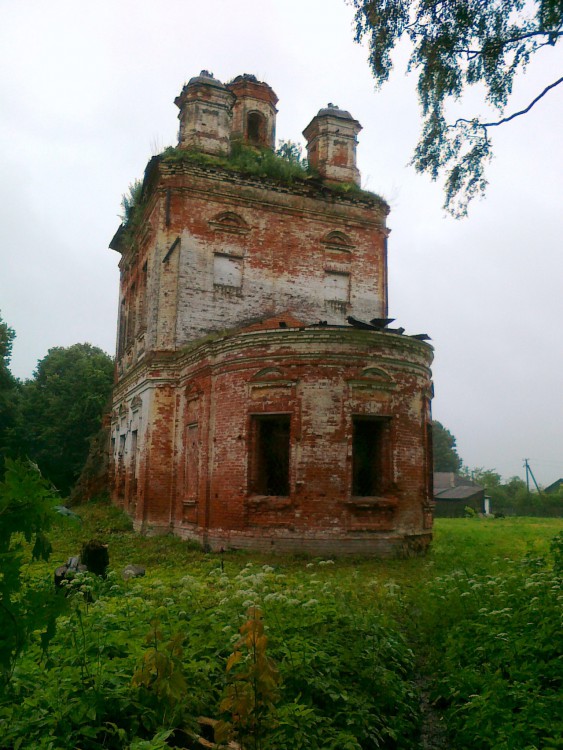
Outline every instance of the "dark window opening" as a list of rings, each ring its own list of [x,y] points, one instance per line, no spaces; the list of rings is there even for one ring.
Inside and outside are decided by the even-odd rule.
[[[253,112],[248,115],[247,122],[247,138],[250,143],[257,145],[266,145],[265,119],[259,112]]]
[[[252,489],[255,494],[274,496],[289,496],[290,422],[290,415],[263,415],[253,417],[254,447],[254,465]]]
[[[388,443],[388,420],[380,418],[360,417],[353,417],[353,470],[352,495],[361,497],[376,496],[384,492],[386,466],[385,455]]]

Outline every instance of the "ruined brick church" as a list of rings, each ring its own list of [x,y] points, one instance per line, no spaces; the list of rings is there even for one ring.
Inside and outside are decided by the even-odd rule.
[[[132,220],[121,226],[109,246],[121,254],[118,338],[111,427],[111,484],[113,501],[130,514],[137,529],[153,533],[173,533],[212,549],[245,548],[267,551],[390,556],[422,552],[430,541],[432,520],[431,373],[432,349],[422,336],[411,336],[389,326],[387,295],[387,204],[379,197],[361,190],[355,154],[360,124],[348,112],[330,104],[318,112],[304,130],[309,170],[296,175],[266,167],[274,163],[277,97],[269,85],[245,74],[225,85],[204,70],[186,84],[175,102],[179,109],[179,144],[149,161]],[[254,156],[254,169],[232,156],[242,151]]]

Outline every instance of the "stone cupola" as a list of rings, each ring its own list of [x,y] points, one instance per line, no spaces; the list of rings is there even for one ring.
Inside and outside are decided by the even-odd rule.
[[[307,151],[309,164],[318,171],[321,177],[333,181],[353,183],[359,186],[361,181],[359,171],[356,165],[356,156],[357,136],[362,127],[358,121],[354,119],[350,113],[329,102],[327,107],[321,109],[304,130],[303,134],[307,141]]]
[[[206,70],[202,70],[199,76],[191,78],[175,101],[180,111],[178,116],[180,121],[179,136],[179,147],[184,148],[192,148],[202,152],[217,155],[228,155],[230,151],[230,140],[232,108],[235,97],[222,83]]]
[[[243,140],[251,145],[271,148],[275,147],[276,116],[277,110],[275,106],[278,101],[278,97],[268,84],[257,80],[254,75],[245,74],[237,76],[234,80],[227,84],[226,88],[236,97],[232,113],[232,140]]]

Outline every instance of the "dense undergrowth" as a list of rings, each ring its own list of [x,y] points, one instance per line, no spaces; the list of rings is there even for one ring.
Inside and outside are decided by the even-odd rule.
[[[434,549],[427,558],[398,561],[343,561],[259,557],[241,553],[207,554],[174,538],[153,539],[134,536],[126,518],[105,503],[81,507],[82,521],[61,518],[51,533],[54,550],[50,563],[30,562],[23,573],[20,610],[30,592],[52,593],[52,569],[79,551],[82,542],[95,536],[109,542],[111,567],[107,580],[80,575],[59,595],[63,610],[49,641],[38,624],[4,684],[0,705],[0,747],[6,750],[23,748],[58,749],[199,747],[192,738],[199,733],[198,716],[220,721],[220,734],[254,750],[361,750],[419,747],[420,717],[419,675],[430,681],[433,700],[443,713],[450,735],[447,747],[464,749],[524,750],[562,748],[561,701],[561,535],[550,552],[550,539],[563,529],[560,519],[444,520],[437,522]],[[147,567],[146,577],[124,582],[119,573],[127,563],[140,563]]]

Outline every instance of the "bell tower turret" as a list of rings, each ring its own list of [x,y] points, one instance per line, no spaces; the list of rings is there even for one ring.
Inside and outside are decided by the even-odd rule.
[[[317,170],[322,178],[333,181],[354,183],[359,186],[361,181],[359,171],[356,165],[356,156],[357,136],[362,127],[358,121],[354,119],[350,113],[331,103],[325,108],[321,109],[304,130],[303,134],[307,141],[308,160],[310,165]]]
[[[232,133],[232,140],[243,140],[251,145],[271,148],[275,147],[276,116],[277,110],[275,106],[278,100],[277,96],[268,84],[260,81],[253,75],[246,74],[238,76],[227,85],[227,89],[235,95],[236,100],[233,106]]]
[[[202,70],[199,76],[191,78],[175,101],[180,110],[179,147],[184,148],[192,148],[205,153],[216,155],[228,155],[230,151],[230,139],[232,108],[235,98],[219,80],[206,70]]]

